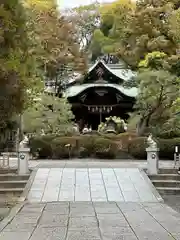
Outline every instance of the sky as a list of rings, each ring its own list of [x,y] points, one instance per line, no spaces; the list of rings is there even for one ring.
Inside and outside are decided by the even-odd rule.
[[[60,5],[60,8],[67,8],[76,7],[78,6],[87,4],[87,5],[94,2],[94,0],[58,0]],[[115,0],[99,0],[98,2],[102,3],[105,2],[112,2]]]

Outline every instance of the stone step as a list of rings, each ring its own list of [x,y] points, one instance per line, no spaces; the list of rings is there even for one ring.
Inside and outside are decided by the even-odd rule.
[[[22,180],[16,181],[18,180],[9,181],[10,180],[6,181],[0,181],[0,187],[1,189],[6,188],[24,188],[28,181],[26,180]]]
[[[15,168],[9,168],[11,169],[7,168],[0,168],[0,174],[2,174],[15,173],[13,174],[17,173],[17,169]]]
[[[13,196],[13,194],[17,195],[18,193],[18,195],[22,193],[24,189],[25,188],[0,188],[0,195],[3,194],[12,194]],[[1,199],[1,195],[0,197]]]
[[[152,180],[153,185],[158,188],[159,187],[180,187],[180,181],[174,180]]]
[[[156,188],[158,192],[162,195],[180,195],[180,187],[158,187]]]
[[[10,207],[10,208],[14,206],[18,201],[20,196],[21,196],[22,193],[21,192],[19,193],[5,193],[7,194],[2,193],[2,195],[0,192],[0,204],[1,208],[3,206]]]
[[[28,180],[30,176],[29,174],[24,175],[20,175],[9,173],[11,174],[0,174],[0,181],[13,181],[24,180]]]
[[[177,174],[177,171],[179,171],[175,168],[164,168],[162,169],[163,168],[159,169],[159,174]]]
[[[180,181],[180,175],[176,174],[159,174],[157,175],[149,175],[149,177],[152,181],[155,180],[173,180]]]

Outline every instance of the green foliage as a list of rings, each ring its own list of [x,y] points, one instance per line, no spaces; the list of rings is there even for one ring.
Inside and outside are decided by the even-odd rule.
[[[37,51],[39,56],[38,60],[45,79],[51,80],[55,81],[56,90],[65,78],[74,71],[85,72],[86,68],[86,60],[84,54],[81,50],[78,42],[78,38],[74,24],[70,22],[61,15],[57,6],[56,1],[52,0],[43,1],[33,0],[25,0],[24,4],[29,16],[29,21],[33,28],[35,38],[38,42],[38,47]]]
[[[131,14],[130,19],[127,30],[127,38],[122,42],[122,46],[119,50],[119,55],[123,57],[132,67],[137,67],[139,63],[149,52],[153,52],[158,51],[163,52],[169,56],[176,54],[176,51],[178,47],[176,42],[174,38],[173,32],[171,31],[172,27],[170,23],[172,14],[173,15],[176,8],[176,4],[175,1],[166,1],[162,0],[156,1],[149,1],[151,0],[144,1],[138,0],[140,1],[136,1],[136,7],[135,11]]]
[[[108,158],[106,159],[112,159],[116,158],[117,152],[117,147],[116,143],[113,143],[115,142],[109,140],[109,139],[100,138],[96,138],[94,143],[94,147],[95,157],[104,159]]]
[[[5,127],[7,121],[11,119],[14,115],[21,112],[27,103],[27,98],[30,103],[30,98],[32,94],[39,84],[38,71],[37,72],[36,56],[33,50],[35,45],[29,35],[29,26],[27,23],[27,17],[26,12],[23,7],[21,2],[17,0],[12,1],[8,0],[0,5],[0,12],[1,22],[0,37],[1,46],[0,61],[0,93],[1,97],[0,102],[0,121],[1,127]]]
[[[170,109],[169,114],[169,118],[160,126],[157,125],[157,127],[154,126],[153,129],[154,133],[158,136],[162,138],[169,138],[169,139],[173,138],[180,137],[180,98],[178,97],[173,103],[171,108]]]
[[[82,5],[82,6],[71,9],[69,9],[65,11],[65,15],[67,15],[68,20],[75,24],[76,34],[78,37],[80,46],[81,45],[82,50],[88,53],[89,48],[93,34],[94,30],[98,27],[99,21],[99,3],[97,2],[94,3],[86,5]]]
[[[143,133],[146,128],[152,126],[162,126],[165,122],[169,120],[171,113],[171,109],[179,94],[180,83],[180,79],[175,76],[171,75],[169,72],[161,70],[159,71],[150,71],[149,70],[139,73],[136,80],[139,87],[139,93],[137,97],[137,100],[135,108],[138,109],[138,113],[140,114],[141,118],[140,127],[144,127],[141,129]]]
[[[146,68],[159,70],[164,68],[163,67],[164,60],[167,56],[168,55],[163,52],[155,51],[156,52],[149,53],[146,55],[144,60],[140,61],[139,66],[139,68]]]
[[[170,26],[171,26],[170,30],[172,33],[176,42],[178,43],[176,44],[180,44],[180,10],[179,7],[176,11],[175,10],[171,16],[170,21]]]
[[[125,0],[118,0],[111,3],[101,4],[101,6],[98,4],[90,5],[86,7],[79,8],[79,13],[76,9],[76,16],[78,15],[79,22],[83,22],[82,26],[83,30],[82,39],[87,39],[83,42],[88,42],[88,45],[90,52],[93,57],[93,60],[105,53],[108,54],[114,54],[125,60],[131,67],[136,68],[138,67],[139,63],[148,53],[155,52],[164,52],[167,56],[178,55],[177,51],[179,47],[180,32],[179,29],[180,13],[178,0],[159,0],[155,1],[147,0],[139,0],[135,1]],[[80,24],[77,25],[81,29]],[[87,34],[88,38],[84,36]]]
[[[43,131],[45,134],[49,133],[58,134],[68,132],[68,130],[72,129],[72,124],[71,122],[73,118],[73,115],[71,111],[71,106],[67,102],[67,100],[62,98],[63,99],[57,98],[52,96],[42,95],[35,101],[34,105],[29,108],[24,112],[23,117],[24,129],[26,132],[39,134]]]
[[[56,136],[56,137],[49,135],[50,136],[33,137],[30,142],[31,152],[35,157],[37,152],[39,158],[45,158],[46,153],[48,158],[58,159],[65,158],[69,158],[69,153],[71,157],[78,157],[83,158],[88,157],[105,158],[113,159],[117,157],[122,158],[127,158],[127,151],[119,149],[117,142],[112,139],[105,138],[104,136],[82,136],[62,137]]]
[[[155,70],[163,70],[163,69],[170,72],[171,73],[178,76],[179,78],[180,74],[180,69],[179,71],[180,63],[180,56],[178,55],[173,55],[169,56],[163,52],[155,51],[156,52],[149,53],[146,55],[144,60],[140,61],[140,62],[138,66],[140,69],[140,71],[142,71],[146,69]]]
[[[52,159],[59,159],[72,157],[79,158],[77,157],[84,158],[91,157],[107,159],[112,159],[116,158],[121,159],[131,159],[132,157],[138,159],[146,159],[147,157],[146,149],[147,145],[147,137],[138,137],[131,134],[123,133],[123,134],[111,136],[107,135],[107,139],[106,136],[83,136],[61,137],[53,135],[44,136],[38,137],[33,137],[30,141],[31,152],[35,157],[37,153],[39,155],[36,157],[43,159],[47,158]],[[174,150],[176,146],[180,144],[180,138],[166,139],[157,138],[156,140],[160,149],[160,158],[165,159],[173,159]],[[121,145],[121,141],[122,143],[124,146]],[[126,142],[126,144],[123,143]]]
[[[158,138],[160,139],[156,139],[158,146],[160,150],[159,155],[160,159],[174,159],[174,155],[175,147],[176,146],[180,144],[180,138],[166,139],[162,139]],[[134,138],[129,145],[129,152],[134,158],[139,159],[146,159],[147,157],[146,149],[147,145],[147,138],[143,137],[138,137],[140,138]]]
[[[139,138],[134,138],[130,143],[128,147],[129,152],[134,158],[139,159],[146,159],[147,157],[146,148],[147,146],[146,139],[145,137],[141,137]]]
[[[172,139],[158,139],[159,149],[160,147],[160,153],[159,155],[161,159],[171,159],[173,160],[174,158],[175,146],[180,146],[180,138],[174,138]]]
[[[95,59],[101,55],[102,54],[115,54],[117,50],[121,45],[121,41],[125,38],[126,34],[125,30],[127,26],[129,19],[129,14],[134,8],[134,3],[128,0],[118,0],[114,2],[102,5],[99,9],[100,17],[100,27],[95,30],[94,33],[90,47],[90,49],[94,58]]]

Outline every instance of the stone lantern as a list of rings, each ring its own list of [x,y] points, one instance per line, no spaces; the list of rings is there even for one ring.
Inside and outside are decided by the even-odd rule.
[[[106,133],[112,133],[116,134],[117,127],[117,123],[111,118],[106,122]]]

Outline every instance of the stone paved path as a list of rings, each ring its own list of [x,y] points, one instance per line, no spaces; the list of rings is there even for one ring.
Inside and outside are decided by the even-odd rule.
[[[88,202],[60,202],[58,203],[44,203],[26,204],[22,209],[6,227],[0,234],[0,239],[3,240],[81,240],[158,240],[180,240],[180,214],[176,212],[166,205],[158,203],[135,203],[95,202],[96,203]]]
[[[139,160],[125,160],[123,161],[122,159],[118,160],[113,160],[87,159],[76,159],[68,160],[70,159],[66,160],[30,160],[29,163],[29,167],[32,168],[44,168],[42,167],[49,168],[54,167],[62,168],[66,167],[67,168],[74,168],[72,167],[81,168],[90,168],[88,167],[95,168],[109,168],[107,167],[116,168],[143,168],[147,168],[147,161],[145,160],[137,161]],[[169,161],[165,160],[167,161],[159,161],[159,167],[162,168],[173,168],[174,166],[174,161]],[[14,168],[17,168],[17,164],[18,162],[17,158],[11,158],[10,161],[10,166]]]
[[[28,196],[28,202],[41,202],[64,201],[91,201],[95,202],[98,201],[105,202],[109,201],[126,202],[156,202],[158,201],[156,197],[153,193],[149,185],[138,168],[38,168],[35,178]]]

